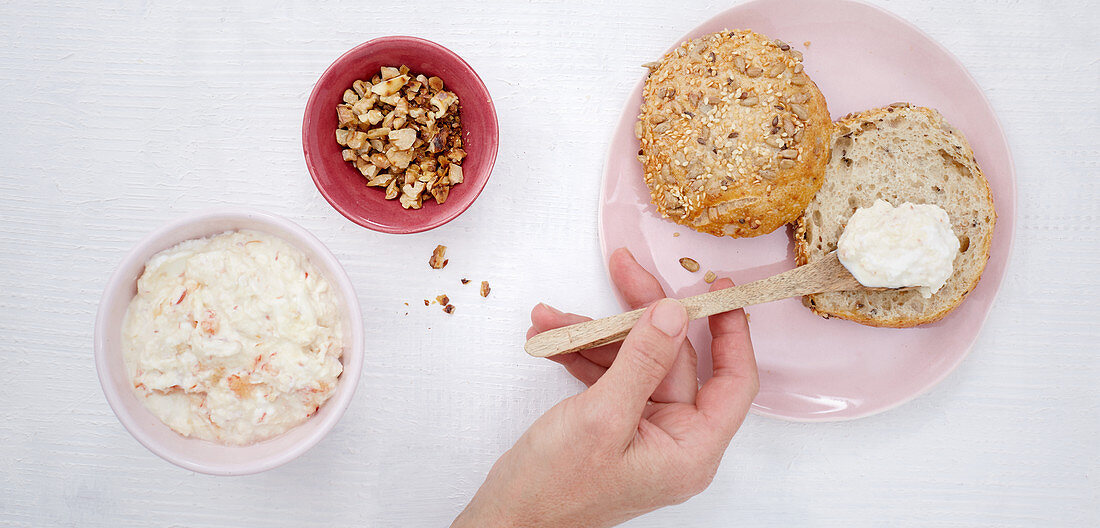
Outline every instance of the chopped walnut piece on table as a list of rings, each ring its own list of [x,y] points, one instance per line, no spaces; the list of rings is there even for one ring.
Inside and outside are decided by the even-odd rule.
[[[434,269],[441,269],[445,267],[449,261],[449,259],[445,259],[445,254],[448,247],[438,244],[429,260],[429,266]]]
[[[386,200],[396,200],[405,209],[420,209],[426,201],[433,200],[438,204],[445,204],[452,187],[464,181],[461,164],[466,156],[463,146],[459,99],[454,93],[446,90],[442,78],[412,73],[405,65],[398,68],[385,66],[370,80],[356,80],[343,94],[341,104],[337,105],[338,128],[335,134],[338,145],[345,147],[341,152],[342,159],[354,165],[366,179],[368,186],[384,188]]]
[[[449,297],[445,294],[441,294],[436,297],[436,302],[441,305],[445,305],[449,304]]]
[[[483,298],[488,296],[490,292],[490,287],[488,281],[482,281],[480,287],[480,294]]]
[[[443,307],[443,311],[448,314],[452,314],[454,312],[455,308],[452,304],[448,304],[447,305]]]
[[[460,279],[461,284],[463,284],[464,285],[469,283],[470,281],[470,280],[466,278],[461,278],[463,279]]]

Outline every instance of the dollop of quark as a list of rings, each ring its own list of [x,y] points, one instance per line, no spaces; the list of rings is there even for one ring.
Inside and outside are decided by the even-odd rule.
[[[940,290],[953,272],[953,263],[959,249],[959,241],[952,229],[949,217],[941,207],[931,204],[902,203],[896,207],[884,200],[879,199],[870,207],[858,209],[852,216],[839,239],[837,252],[841,262],[862,285],[869,287],[900,288],[917,287],[924,298],[928,298]]]

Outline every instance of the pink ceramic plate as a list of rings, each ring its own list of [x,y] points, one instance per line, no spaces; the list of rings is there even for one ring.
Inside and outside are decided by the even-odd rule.
[[[940,381],[960,363],[976,339],[1004,275],[1014,231],[1015,181],[1010,152],[994,112],[971,76],[951,54],[912,25],[878,8],[846,0],[758,0],[727,10],[688,33],[684,40],[724,29],[748,28],[787,42],[804,52],[806,69],[824,94],[834,119],[854,111],[905,101],[935,108],[967,135],[992,188],[998,217],[991,256],[982,281],[958,309],[938,323],[910,329],[872,328],[841,320],[825,320],[809,312],[796,298],[749,308],[762,388],[752,407],[759,414],[800,421],[837,421],[871,415],[907,402]],[[605,257],[612,249],[627,246],[647,269],[659,276],[668,294],[679,297],[705,292],[702,273],[689,273],[678,264],[679,257],[690,256],[707,268],[743,284],[794,267],[793,248],[788,229],[752,239],[715,238],[663,220],[655,213],[636,158],[639,145],[632,132],[641,101],[641,80],[629,98],[611,145],[601,197],[600,234]],[[694,322],[689,334],[700,354],[700,373],[709,373],[709,333],[704,322]]]

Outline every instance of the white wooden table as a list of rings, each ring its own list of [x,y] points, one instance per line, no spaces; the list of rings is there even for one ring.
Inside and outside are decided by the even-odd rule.
[[[611,132],[640,67],[689,29],[731,4],[709,0],[673,7],[668,1],[562,3],[554,1],[415,2],[378,1],[316,6],[306,2],[103,7],[68,0],[51,5],[0,3],[0,471],[0,526],[305,526],[310,525],[443,526],[461,509],[494,461],[542,411],[581,387],[554,364],[521,353],[528,308],[539,300],[601,316],[616,311],[597,246],[596,215],[601,169]],[[972,353],[955,373],[927,394],[888,413],[844,424],[798,424],[751,416],[737,436],[711,488],[685,504],[634,520],[628,526],[1097,526],[1100,521],[1100,309],[1100,241],[1098,8],[1091,2],[1030,0],[895,2],[877,2],[919,26],[957,55],[985,88],[1014,148],[1020,198],[1015,253],[995,308]],[[117,422],[100,390],[92,360],[92,324],[103,285],[126,251],[153,227],[209,206],[250,206],[290,217],[318,235],[341,260],[358,288],[368,328],[368,356],[356,399],[336,429],[309,453],[281,468],[250,477],[216,478],[172,467],[140,446]],[[408,237],[376,234],[344,220],[318,195],[304,167],[300,141],[301,113],[314,80],[337,54],[371,37],[396,33],[426,37],[452,48],[477,68],[494,97],[501,125],[500,154],[492,180],[470,211],[438,230]],[[450,265],[440,273],[423,264],[436,243],[449,245]],[[420,301],[446,292],[458,309],[452,317]],[[460,277],[490,281],[494,293],[484,301]]]

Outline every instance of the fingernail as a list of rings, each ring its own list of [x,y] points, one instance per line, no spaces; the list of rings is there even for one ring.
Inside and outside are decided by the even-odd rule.
[[[556,315],[563,315],[563,312],[545,303],[539,303],[542,307]]]
[[[651,320],[654,327],[670,337],[679,335],[687,321],[686,311],[679,302],[671,299],[663,299],[656,304],[652,312]]]

